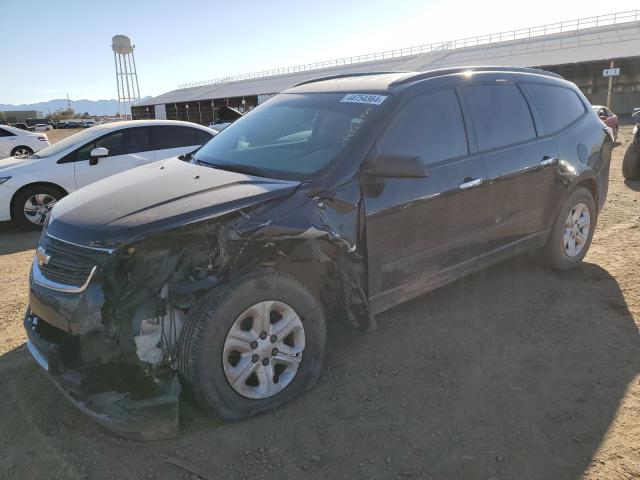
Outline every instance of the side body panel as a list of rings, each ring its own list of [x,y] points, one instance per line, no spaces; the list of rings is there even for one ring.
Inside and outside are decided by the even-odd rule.
[[[8,130],[0,129],[0,159],[7,157],[9,157],[11,152],[13,148],[18,145],[17,140],[18,136]]]
[[[481,158],[475,155],[430,169],[429,177],[417,179],[386,179],[375,186],[382,191],[378,197],[364,196],[367,215],[367,241],[369,260],[369,292],[373,299],[382,294],[394,295],[393,291],[423,276],[433,274],[476,256],[486,248],[486,227],[490,218],[487,209],[487,189],[482,186],[463,191],[459,186],[468,178],[485,178],[485,169]]]
[[[602,206],[607,189],[610,152],[606,152],[606,136],[583,96],[576,91],[585,106],[585,114],[560,131],[548,133],[540,115],[524,89],[519,87],[530,109],[535,128],[535,136],[523,142],[476,153],[482,160],[484,184],[474,191],[455,194],[454,165],[430,170],[431,175],[425,180],[385,179],[378,198],[364,198],[366,209],[370,301],[372,310],[378,312],[522,252],[543,246],[559,209],[567,195],[581,182],[595,181],[596,202]],[[473,118],[459,88],[466,123],[471,125],[470,134],[476,135],[476,125],[486,118]],[[477,136],[469,142],[480,150]],[[464,225],[454,224],[459,219]]]
[[[460,88],[461,97],[467,106],[476,139],[486,165],[488,174],[486,184],[486,208],[491,211],[490,233],[491,243],[489,250],[512,246],[521,241],[528,242],[545,230],[550,206],[560,200],[556,191],[554,195],[554,182],[557,176],[557,149],[553,138],[544,137],[539,115],[532,107],[522,88],[515,82],[496,81],[476,83]],[[516,121],[513,115],[507,110],[519,107],[521,127],[526,127],[521,140],[514,143],[509,140],[514,132],[505,132],[501,127]],[[483,92],[482,101],[487,102],[482,113],[471,107],[472,95],[470,88],[480,89],[475,92]],[[494,143],[499,142],[499,146],[483,149],[483,145],[491,139],[479,138],[488,129]],[[505,88],[508,92],[507,103],[500,105],[500,98],[491,98],[490,92],[500,95]]]

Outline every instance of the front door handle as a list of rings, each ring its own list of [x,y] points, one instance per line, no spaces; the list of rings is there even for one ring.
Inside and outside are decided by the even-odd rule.
[[[461,189],[469,189],[480,185],[484,182],[482,178],[473,179],[469,179],[465,178],[465,181],[459,185],[460,190]]]
[[[558,157],[550,157],[545,155],[543,158],[543,160],[539,162],[539,165],[546,167],[551,165],[558,160]]]

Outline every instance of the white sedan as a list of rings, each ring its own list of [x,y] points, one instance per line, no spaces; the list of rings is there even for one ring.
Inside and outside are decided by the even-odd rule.
[[[28,155],[50,146],[47,135],[42,133],[36,133],[5,125],[0,125],[0,158],[4,158],[10,156]]]
[[[140,165],[192,152],[210,140],[216,132],[204,126],[188,122],[164,120],[142,120],[110,123],[86,129],[68,137],[38,152],[18,157],[15,150],[9,150],[13,156],[0,161],[0,221],[12,220],[21,226],[29,228],[39,228],[44,224],[47,214],[56,202],[65,195],[96,181]]]

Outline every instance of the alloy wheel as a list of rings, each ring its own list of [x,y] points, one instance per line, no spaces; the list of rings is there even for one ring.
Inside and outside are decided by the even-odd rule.
[[[264,399],[274,396],[288,386],[296,375],[305,345],[305,333],[303,324],[298,314],[287,304],[277,301],[262,301],[245,310],[234,322],[227,334],[223,349],[223,365],[226,378],[232,388],[243,397],[254,399]]]
[[[590,214],[587,205],[583,203],[578,203],[571,210],[565,222],[563,237],[563,247],[566,254],[570,257],[575,257],[583,250],[589,236],[590,224]]]
[[[47,194],[36,194],[28,198],[24,206],[24,214],[28,221],[36,225],[44,225],[47,215],[58,200],[51,195]]]
[[[31,152],[29,149],[23,148],[19,148],[14,151],[14,155],[15,157],[24,156],[31,154]]]

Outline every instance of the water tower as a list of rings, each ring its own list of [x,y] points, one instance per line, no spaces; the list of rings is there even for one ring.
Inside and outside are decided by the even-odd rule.
[[[127,119],[131,114],[131,107],[135,101],[140,100],[140,95],[134,53],[135,46],[132,43],[130,38],[124,35],[115,35],[112,39],[112,49],[114,53],[114,61],[115,65],[118,94],[119,113],[124,115]]]

